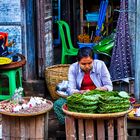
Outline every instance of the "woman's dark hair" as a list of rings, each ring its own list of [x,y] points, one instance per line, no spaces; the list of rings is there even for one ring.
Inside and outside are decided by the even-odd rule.
[[[89,47],[84,47],[80,48],[78,52],[77,59],[79,61],[84,57],[91,57],[93,60],[93,49]]]

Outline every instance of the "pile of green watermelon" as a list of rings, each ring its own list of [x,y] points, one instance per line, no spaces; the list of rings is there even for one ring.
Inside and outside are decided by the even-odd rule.
[[[130,105],[130,100],[129,102],[130,97],[127,92],[123,91],[120,92],[116,91],[103,91],[94,90],[87,92],[83,94],[76,93],[68,97],[67,98],[67,102],[68,110],[73,112],[90,113],[111,113],[127,111],[129,109]]]

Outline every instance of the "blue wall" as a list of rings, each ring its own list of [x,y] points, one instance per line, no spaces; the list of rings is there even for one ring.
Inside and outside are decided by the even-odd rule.
[[[15,1],[7,0],[2,0],[4,1],[0,1],[0,32],[7,32],[9,34],[8,39],[10,41],[12,41],[14,38],[16,42],[16,45],[10,48],[9,47],[9,51],[18,50],[18,52],[22,53],[22,48],[21,31],[21,7],[20,0],[13,0]]]

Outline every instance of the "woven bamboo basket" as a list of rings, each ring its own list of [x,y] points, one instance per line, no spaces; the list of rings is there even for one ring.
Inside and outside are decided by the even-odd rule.
[[[63,81],[64,80],[68,80],[68,71],[70,64],[56,64],[58,65],[54,65],[46,68],[45,71],[45,78],[47,87],[52,98],[53,99],[55,100],[59,98],[60,97],[56,92],[56,87],[58,84],[59,83]]]
[[[72,116],[75,118],[79,118],[90,119],[100,119],[98,118],[102,119],[117,118],[118,117],[125,116],[125,114],[128,114],[132,109],[127,110],[122,112],[110,113],[99,114],[98,112],[98,114],[94,114],[93,112],[93,114],[87,113],[81,113],[69,111],[67,108],[67,106],[65,103],[62,108],[63,112],[67,115]]]

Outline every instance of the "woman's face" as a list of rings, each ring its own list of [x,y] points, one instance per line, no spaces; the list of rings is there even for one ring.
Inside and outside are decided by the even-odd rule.
[[[83,57],[79,62],[80,68],[85,72],[89,72],[92,68],[93,66],[92,65],[93,59],[90,57]]]

